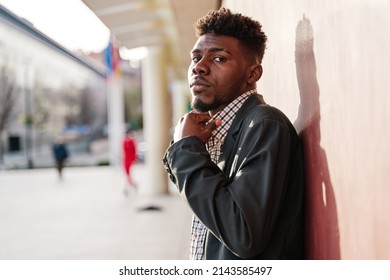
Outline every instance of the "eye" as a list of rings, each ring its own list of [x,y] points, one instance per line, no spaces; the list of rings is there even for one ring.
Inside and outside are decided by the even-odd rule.
[[[201,60],[201,56],[194,56],[192,57],[191,58],[192,62],[196,63],[200,61]]]
[[[226,58],[221,56],[217,56],[213,58],[214,61],[219,62],[225,62],[226,60]]]

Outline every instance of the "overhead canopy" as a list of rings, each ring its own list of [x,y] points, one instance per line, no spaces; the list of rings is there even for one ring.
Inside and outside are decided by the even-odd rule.
[[[130,49],[143,46],[163,45],[167,48],[168,62],[172,64],[174,70],[179,77],[185,75],[187,66],[189,61],[189,52],[196,40],[193,27],[195,20],[207,13],[210,10],[219,9],[221,1],[211,0],[108,0],[82,0],[111,31],[119,41],[120,44]]]

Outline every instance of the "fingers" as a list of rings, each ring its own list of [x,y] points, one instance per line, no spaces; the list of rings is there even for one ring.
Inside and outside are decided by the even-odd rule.
[[[205,129],[207,129],[211,131],[212,131],[218,127],[222,125],[222,120],[220,118],[216,118],[216,119],[206,124]]]
[[[204,124],[205,128],[208,124],[209,126],[209,127],[214,129],[217,127],[222,125],[222,120],[219,118],[217,118],[211,122],[209,122],[212,117],[207,113],[199,113],[191,112],[186,115],[191,115],[196,121],[196,122],[200,124]]]
[[[221,126],[222,122],[220,118],[214,119],[210,122],[211,116],[208,114],[204,114],[189,112],[181,119],[176,127],[174,135],[174,140],[175,142],[185,137],[190,136],[194,136],[198,137],[201,141],[205,143],[212,136],[212,132],[219,126]]]
[[[211,116],[209,114],[205,113],[189,113],[187,114],[192,116],[190,117],[193,117],[196,122],[200,124],[206,124],[211,118]]]

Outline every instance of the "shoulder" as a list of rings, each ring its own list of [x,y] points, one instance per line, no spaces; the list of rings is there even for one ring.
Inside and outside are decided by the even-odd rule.
[[[262,95],[258,94],[253,94],[246,100],[240,109],[237,114],[237,118],[238,120],[242,119],[255,118],[259,120],[263,120],[267,119],[272,120],[285,122],[285,121],[289,122],[288,118],[285,115],[282,111],[277,108],[267,104],[265,102]]]
[[[249,133],[254,137],[254,135],[269,135],[276,133],[280,133],[280,135],[285,135],[282,137],[287,137],[291,139],[297,139],[298,137],[296,130],[292,123],[286,115],[279,109],[273,106],[263,103],[253,107],[244,115],[236,129],[240,129],[243,134]]]
[[[270,105],[266,104],[261,94],[252,94],[244,103],[237,113],[236,117],[232,124],[231,131],[234,135],[237,131],[246,127],[248,128],[262,124],[267,124],[267,125],[283,127],[287,129],[292,132],[296,133],[295,129],[291,122],[288,118],[282,111],[275,107]]]
[[[249,118],[257,120],[271,120],[282,123],[291,123],[287,116],[280,110],[277,108],[267,104],[261,104],[253,108],[247,116],[247,118]]]
[[[246,110],[244,114],[241,115],[241,120],[244,122],[248,122],[252,124],[259,123],[273,123],[280,126],[284,126],[290,129],[294,127],[288,117],[279,109],[273,106],[263,103],[258,103],[251,106]]]

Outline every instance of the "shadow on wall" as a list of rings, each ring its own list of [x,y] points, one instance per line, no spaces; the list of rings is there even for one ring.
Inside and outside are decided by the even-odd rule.
[[[305,166],[305,182],[306,186],[305,201],[305,233],[306,259],[340,259],[339,229],[338,224],[337,210],[334,193],[329,172],[326,154],[325,150],[320,145],[321,140],[320,121],[321,117],[319,96],[320,92],[316,75],[316,65],[313,47],[313,43],[314,39],[312,26],[309,20],[304,16],[298,23],[296,30],[295,55],[296,71],[300,95],[300,103],[298,117],[294,125],[301,138],[304,150]]]

